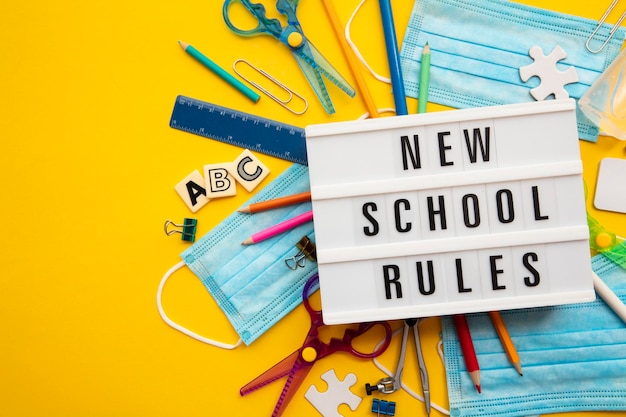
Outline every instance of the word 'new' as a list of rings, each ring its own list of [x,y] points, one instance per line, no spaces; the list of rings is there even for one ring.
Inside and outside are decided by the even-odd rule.
[[[481,161],[486,162],[490,162],[491,140],[491,127],[487,126],[482,129],[478,128],[473,128],[471,135],[469,129],[462,129],[462,135],[461,142],[465,145],[461,147],[466,151],[467,162],[474,164]],[[451,130],[444,131],[439,131],[435,133],[438,158],[425,158],[429,161],[437,161],[441,167],[451,166],[455,165],[455,157],[458,156],[458,150],[453,146],[459,144],[458,138],[455,138]],[[402,166],[405,171],[411,169],[422,169],[422,153],[420,145],[420,138],[419,134],[413,134],[412,139],[406,135],[400,136],[400,142],[402,162]],[[428,137],[429,141],[433,138]]]

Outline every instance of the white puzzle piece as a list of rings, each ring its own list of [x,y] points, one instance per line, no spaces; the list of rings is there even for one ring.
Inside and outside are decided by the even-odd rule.
[[[570,66],[567,70],[561,71],[556,67],[557,62],[567,57],[566,53],[558,44],[549,55],[545,55],[539,46],[534,46],[530,49],[529,54],[535,61],[531,64],[520,68],[520,78],[526,83],[531,77],[536,76],[540,78],[541,84],[537,87],[530,90],[531,95],[538,101],[541,101],[553,94],[556,99],[565,98],[569,97],[568,92],[564,89],[564,85],[576,82],[579,80],[575,67]]]
[[[356,410],[362,399],[350,391],[350,387],[356,383],[357,379],[354,374],[347,374],[342,382],[338,379],[333,368],[320,376],[328,384],[328,388],[325,392],[321,392],[312,384],[305,394],[305,398],[325,417],[343,417],[338,411],[338,407],[342,404],[347,404],[353,412]]]

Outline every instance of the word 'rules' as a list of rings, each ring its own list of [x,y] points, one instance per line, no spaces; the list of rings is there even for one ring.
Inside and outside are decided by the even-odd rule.
[[[552,100],[540,102],[308,126],[306,133],[322,304],[325,323],[332,324],[431,316],[560,304],[594,300],[588,244],[588,234],[574,100]]]

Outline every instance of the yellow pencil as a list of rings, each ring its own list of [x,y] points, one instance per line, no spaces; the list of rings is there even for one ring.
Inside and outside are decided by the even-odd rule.
[[[490,311],[489,314],[492,322],[499,337],[509,360],[521,376],[523,375],[519,355],[514,345],[509,333],[499,311]]]
[[[335,10],[330,0],[322,0],[331,23],[338,39],[341,47],[347,60],[352,73],[355,78],[358,88],[363,98],[370,117],[374,118],[379,117],[379,113],[362,74],[359,70],[356,58],[345,37]]]

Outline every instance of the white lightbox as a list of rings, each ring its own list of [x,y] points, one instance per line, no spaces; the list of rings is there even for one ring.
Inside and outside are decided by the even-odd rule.
[[[592,281],[583,185],[574,100],[567,99],[315,125],[305,128],[324,323],[334,324],[443,315],[561,304],[594,300],[595,296]]]

